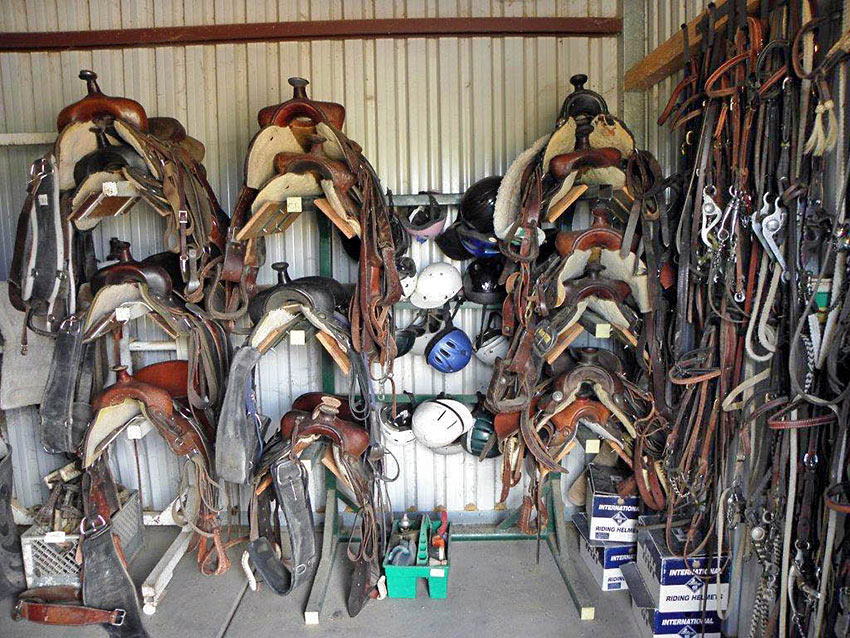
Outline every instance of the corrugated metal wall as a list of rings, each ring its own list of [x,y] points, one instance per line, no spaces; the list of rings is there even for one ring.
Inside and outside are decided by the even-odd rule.
[[[299,75],[311,80],[310,96],[343,103],[347,109],[346,133],[361,143],[385,185],[400,194],[428,189],[458,193],[481,177],[502,172],[514,157],[552,126],[559,104],[570,90],[569,77],[577,72],[589,74],[589,86],[603,94],[615,114],[621,102],[618,38],[424,38],[198,46],[0,55],[0,133],[53,131],[57,111],[84,93],[76,74],[82,68],[96,69],[104,92],[138,99],[151,115],[171,115],[183,121],[190,134],[206,143],[209,179],[225,210],[230,209],[242,179],[242,163],[259,108],[289,98],[288,76]],[[179,0],[168,1],[14,0],[0,14],[0,31],[79,30],[218,23],[437,16],[612,16],[617,14],[617,0],[418,2],[367,1]],[[493,509],[499,490],[498,465],[493,460],[481,463],[469,456],[439,457],[417,445],[397,452],[403,473],[389,488],[395,508]],[[258,384],[263,411],[275,420],[287,409],[293,396],[321,387],[317,347],[280,347],[261,362]],[[13,226],[23,196],[29,162],[47,147],[0,147],[0,277],[7,273]],[[433,374],[420,357],[407,356],[397,362],[395,378],[399,391],[469,393],[485,388],[490,371],[476,362],[457,375]],[[141,483],[146,507],[161,507],[168,503],[177,482],[179,466],[155,436],[139,442]],[[306,216],[269,242],[268,262],[289,260],[293,276],[318,272],[318,238],[314,221]],[[32,424],[10,434],[16,454],[16,493],[25,506],[42,500],[39,476],[48,465],[62,463],[39,452]],[[138,257],[161,249],[159,224],[151,214],[136,213],[102,226],[98,244],[103,251],[112,235],[131,241]],[[122,441],[116,456],[121,481],[135,487],[137,483],[133,446]],[[334,256],[336,277],[352,282],[356,269],[337,245]],[[413,256],[420,266],[445,257],[431,244],[413,247]],[[472,335],[477,334],[480,312],[462,309],[458,323]],[[272,271],[266,267],[261,283],[272,282]],[[516,489],[508,505],[518,503],[522,491]]]

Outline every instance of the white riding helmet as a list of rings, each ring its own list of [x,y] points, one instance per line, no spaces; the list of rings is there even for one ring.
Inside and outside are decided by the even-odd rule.
[[[482,335],[478,337],[484,336],[485,338],[480,340],[476,339],[474,343],[474,351],[475,357],[488,366],[494,366],[497,358],[505,358],[508,352],[510,342],[508,338],[501,334]]]
[[[412,416],[412,428],[414,435],[419,442],[435,451],[450,445],[456,441],[472,427],[475,420],[469,408],[461,402],[452,399],[438,398],[425,401],[418,406]]]
[[[421,326],[410,350],[412,354],[423,356],[428,345],[436,333],[442,329],[442,322],[433,313],[429,313]]]
[[[461,291],[463,285],[461,274],[455,266],[444,262],[437,262],[429,265],[422,270],[417,279],[415,289],[410,298],[411,303],[418,308],[427,309],[439,308],[452,299]]]
[[[414,441],[415,437],[411,426],[412,416],[411,403],[399,403],[397,406],[397,412],[395,420],[392,419],[391,410],[391,405],[386,405],[382,407],[379,413],[379,419],[382,431],[386,439],[398,445],[404,446]]]
[[[488,317],[486,323],[482,328],[475,340],[473,345],[475,357],[488,366],[494,366],[498,357],[505,358],[510,346],[510,340],[502,334],[500,325],[501,319],[501,312],[492,312]]]
[[[454,442],[448,445],[430,449],[434,454],[438,454],[443,456],[447,456],[462,453],[464,452],[463,447],[460,442]]]

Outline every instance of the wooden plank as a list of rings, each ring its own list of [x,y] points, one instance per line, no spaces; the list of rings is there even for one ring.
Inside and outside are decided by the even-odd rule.
[[[233,43],[391,38],[506,36],[604,37],[620,34],[623,20],[616,17],[507,17],[452,18],[440,17],[361,20],[335,20],[224,24],[84,31],[44,32],[0,32],[0,51],[26,52],[60,50],[105,49]]]
[[[314,201],[314,206],[324,213],[345,236],[346,238],[351,239],[359,234],[356,229],[347,220],[342,218],[325,198],[321,198]]]
[[[560,474],[553,474],[550,480],[550,515],[554,520],[554,535],[547,536],[547,543],[581,620],[591,621],[595,619],[596,603],[598,596],[594,596],[590,583],[592,577],[586,567],[580,568],[578,535],[575,526],[566,524],[560,484]]]
[[[0,134],[0,146],[23,146],[48,144],[52,145],[56,139],[57,135],[55,132],[35,132],[31,133],[4,133]]]
[[[331,356],[336,364],[345,375],[349,375],[351,370],[351,365],[347,355],[340,347],[334,338],[325,332],[319,332],[316,336],[317,339],[325,349]]]
[[[639,91],[648,89],[657,83],[680,69],[684,65],[683,40],[683,34],[680,28],[676,33],[641,60],[627,70],[624,80],[624,91]],[[702,33],[696,28],[707,12],[706,10],[688,23],[690,45],[692,50],[696,50],[702,42]],[[728,21],[728,16],[724,14],[717,19],[715,28],[718,32],[724,30]],[[760,6],[760,0],[747,0],[747,9],[748,13],[756,12]],[[717,0],[716,5],[718,11],[727,4],[727,0]],[[718,41],[723,42],[722,38]]]
[[[339,540],[337,489],[332,488],[326,491],[324,528],[323,533],[322,550],[315,577],[311,586],[309,598],[304,613],[304,620],[306,625],[319,625],[321,612],[324,603],[336,556],[336,550]]]
[[[286,202],[276,202],[270,201],[264,203],[257,212],[248,221],[237,234],[236,239],[240,241],[283,232],[300,216],[301,212],[287,212],[286,207]]]
[[[572,187],[568,193],[552,206],[548,211],[546,217],[546,221],[551,223],[555,221],[582,195],[588,190],[588,185],[580,184]]]
[[[575,340],[585,329],[579,324],[575,324],[559,335],[554,348],[546,355],[545,360],[551,365]]]

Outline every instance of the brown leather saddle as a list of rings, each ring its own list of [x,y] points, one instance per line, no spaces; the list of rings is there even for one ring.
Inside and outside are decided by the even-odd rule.
[[[330,443],[332,455],[326,455],[324,460],[353,494],[358,510],[356,525],[359,532],[360,546],[357,552],[349,552],[349,558],[355,563],[348,600],[349,615],[357,615],[368,599],[377,577],[382,544],[379,531],[383,513],[378,511],[374,495],[376,477],[371,465],[365,462],[365,454],[370,443],[369,432],[360,425],[345,420],[340,416],[351,412],[344,399],[321,393],[300,396],[293,404],[294,409],[286,413],[281,420],[280,430],[269,443],[256,469],[250,509],[251,525],[249,555],[260,576],[278,595],[287,595],[309,579],[316,560],[316,546],[306,478],[299,457],[311,443],[322,441]],[[283,561],[276,556],[274,545],[284,545],[269,522],[272,500],[284,514],[290,539],[291,559]]]
[[[343,420],[338,415],[343,402],[335,397],[323,396],[312,412],[293,410],[288,411],[281,419],[280,430],[283,440],[291,440],[291,454],[298,457],[302,449],[318,438],[325,438],[339,448],[340,452],[356,458],[361,456],[370,445],[370,435],[362,426]]]
[[[58,181],[63,192],[63,217],[72,221],[75,228],[83,233],[77,242],[84,241],[85,250],[93,250],[85,232],[91,230],[102,218],[125,213],[139,200],[144,201],[166,220],[164,235],[166,247],[178,256],[180,293],[191,302],[203,299],[204,281],[223,252],[227,221],[206,179],[206,174],[201,162],[204,155],[203,144],[187,135],[184,127],[174,117],[148,118],[142,106],[133,100],[103,95],[92,71],[81,71],[80,78],[86,80],[88,95],[62,110],[57,121],[60,131],[54,149],[58,165]],[[131,184],[130,190],[105,197],[110,182]]]
[[[140,103],[128,98],[108,96],[102,93],[97,83],[97,74],[89,70],[82,70],[78,76],[87,83],[87,95],[80,100],[63,108],[57,117],[57,130],[61,132],[67,125],[73,122],[88,122],[105,115],[128,122],[141,131],[148,131],[148,118],[144,108]]]

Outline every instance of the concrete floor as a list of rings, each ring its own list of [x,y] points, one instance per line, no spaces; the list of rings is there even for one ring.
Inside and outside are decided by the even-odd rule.
[[[534,634],[535,638],[637,636],[638,632],[631,613],[627,592],[599,593],[595,621],[580,621],[552,558],[544,542],[539,566],[535,562],[535,542],[529,541],[475,542],[454,543],[448,600],[429,600],[422,582],[418,599],[370,601],[357,617],[349,619],[345,605],[345,593],[349,577],[344,546],[340,545],[319,626],[305,627],[302,614],[309,592],[307,587],[283,599],[264,589],[257,593],[246,591],[245,580],[235,551],[231,570],[221,577],[204,577],[199,573],[193,556],[186,556],[179,565],[156,614],[143,619],[151,638],[276,638],[293,635],[387,638],[510,636]],[[9,638],[106,636],[105,632],[88,628],[52,627],[10,620],[11,601],[0,602],[0,637]],[[146,528],[146,550],[132,563],[131,573],[140,584],[176,533],[173,528]]]

